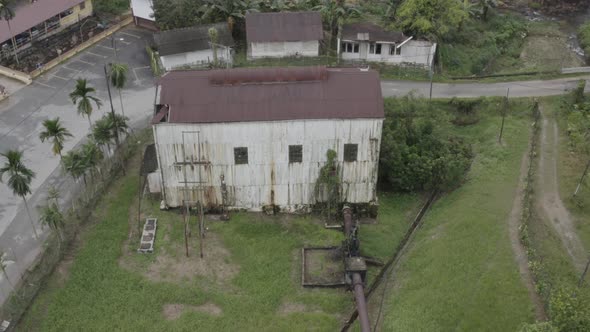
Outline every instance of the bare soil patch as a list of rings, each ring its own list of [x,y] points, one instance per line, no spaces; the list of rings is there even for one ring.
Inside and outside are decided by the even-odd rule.
[[[214,316],[220,316],[223,312],[221,308],[216,305],[212,303],[206,303],[199,306],[188,305],[182,304],[165,304],[163,307],[163,313],[164,317],[168,320],[175,320],[179,318],[186,312],[199,312],[208,314]]]
[[[216,234],[209,232],[204,243],[205,258],[201,258],[196,255],[194,250],[191,250],[193,254],[189,257],[185,256],[183,244],[175,244],[171,246],[172,250],[160,247],[154,254],[156,259],[146,267],[141,265],[134,261],[132,256],[138,254],[128,249],[120,260],[120,265],[124,268],[141,274],[150,280],[172,282],[192,281],[197,277],[204,277],[215,283],[222,285],[228,283],[239,271],[239,266],[230,262],[230,253],[223,245],[222,241]]]
[[[580,272],[584,269],[586,258],[586,251],[576,231],[575,223],[572,217],[562,202],[559,192],[557,171],[559,142],[558,127],[554,118],[542,110],[543,122],[541,138],[541,148],[539,162],[539,175],[538,188],[539,192],[536,204],[542,216],[548,220],[559,237],[572,260],[576,269]]]

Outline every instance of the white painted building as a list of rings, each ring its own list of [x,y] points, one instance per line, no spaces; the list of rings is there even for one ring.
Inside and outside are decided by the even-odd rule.
[[[232,49],[234,42],[226,23],[216,23],[216,24],[197,26],[193,27],[163,31],[154,33],[154,43],[160,57],[160,60],[164,68],[168,71],[193,66],[202,66],[215,62],[215,57],[213,48],[215,47],[217,54],[217,61],[221,63],[231,63],[233,59],[233,53]],[[216,45],[212,45],[209,34],[209,28],[216,28],[218,36]]]
[[[246,16],[246,28],[248,51],[248,58],[252,59],[256,58],[273,57],[304,56],[319,56],[320,41],[323,40],[323,30],[320,12],[278,12],[276,13],[248,13]]]
[[[152,121],[159,169],[150,176],[159,176],[164,181],[152,180],[156,185],[161,182],[163,189],[162,196],[168,206],[177,207],[184,201],[203,201],[207,207],[219,207],[222,203],[221,176],[228,190],[225,204],[228,208],[258,211],[269,205],[288,212],[305,210],[323,198],[315,196],[315,185],[321,168],[325,163],[328,149],[337,151],[343,198],[348,203],[377,203],[376,189],[381,133],[384,114],[379,78],[377,72],[354,69],[327,69],[323,67],[269,68],[206,71],[180,71],[167,73],[160,81],[160,109]]]
[[[353,24],[347,24],[342,27],[342,36],[338,41],[338,52],[343,60],[356,61],[370,61],[404,65],[417,65],[429,68],[433,65],[436,49],[436,44],[429,41],[416,40],[412,37],[404,36],[403,32],[393,31],[386,31],[374,24],[370,23],[357,23]]]
[[[153,8],[153,0],[131,0],[131,9],[134,20],[135,25],[143,27],[152,30],[158,30],[156,26]]]

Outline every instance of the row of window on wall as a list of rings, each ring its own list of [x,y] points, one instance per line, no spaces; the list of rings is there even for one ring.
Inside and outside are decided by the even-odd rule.
[[[301,163],[303,159],[303,149],[302,145],[289,145],[288,158],[289,156],[289,163]],[[344,148],[343,159],[346,162],[353,162],[357,161],[358,149],[358,144],[344,144]],[[235,147],[234,150],[234,161],[236,165],[244,164],[248,164],[248,147]]]
[[[343,42],[341,46],[342,46],[342,52],[347,53],[359,53],[359,43],[349,42]],[[382,43],[369,43],[369,54],[382,54]],[[401,55],[401,47],[398,47],[394,44],[390,44],[389,53],[391,55]]]

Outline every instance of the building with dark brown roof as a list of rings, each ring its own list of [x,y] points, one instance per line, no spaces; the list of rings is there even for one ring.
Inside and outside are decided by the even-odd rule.
[[[343,60],[358,61],[369,61],[382,62],[394,64],[415,65],[423,66],[427,68],[431,67],[433,62],[436,49],[436,44],[429,41],[422,41],[416,40],[411,36],[406,36],[400,31],[388,31],[379,26],[372,23],[355,23],[343,25],[342,30],[341,37],[338,41],[338,52]]]
[[[325,164],[328,150],[336,150],[343,197],[348,203],[375,203],[378,159],[384,111],[378,72],[351,68],[297,67],[292,68],[259,68],[201,71],[176,71],[165,74],[160,80],[158,111],[152,121],[159,168],[154,174],[160,174],[162,197],[168,206],[180,206],[183,201],[199,201],[210,207],[221,207],[260,210],[266,207],[277,207],[285,211],[305,210],[324,199],[323,193],[314,191],[321,167]],[[221,181],[222,175],[227,194],[223,200]]]
[[[44,38],[59,31],[68,26],[76,23],[93,14],[92,0],[40,0],[36,1],[20,0],[13,6],[14,17],[10,22],[10,27],[6,20],[0,20],[0,57],[10,56],[15,46],[19,49],[27,47],[31,41]]]
[[[155,46],[158,52],[162,64],[166,70],[170,70],[188,66],[208,64],[216,61],[226,63],[232,63],[232,49],[234,42],[226,22],[213,24],[205,25],[163,31],[154,33],[153,37]],[[212,28],[217,31],[217,42],[212,46],[209,30]]]
[[[296,56],[319,56],[319,42],[323,40],[323,32],[321,16],[319,12],[277,12],[275,13],[248,13],[246,16],[246,29],[249,58],[275,57]]]

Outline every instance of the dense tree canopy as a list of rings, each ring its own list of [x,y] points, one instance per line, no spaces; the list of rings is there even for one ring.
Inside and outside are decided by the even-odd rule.
[[[406,31],[418,36],[434,38],[440,38],[445,36],[454,29],[459,29],[469,16],[468,12],[461,1],[453,0],[405,0],[401,5],[397,11],[397,18],[401,27]]]

